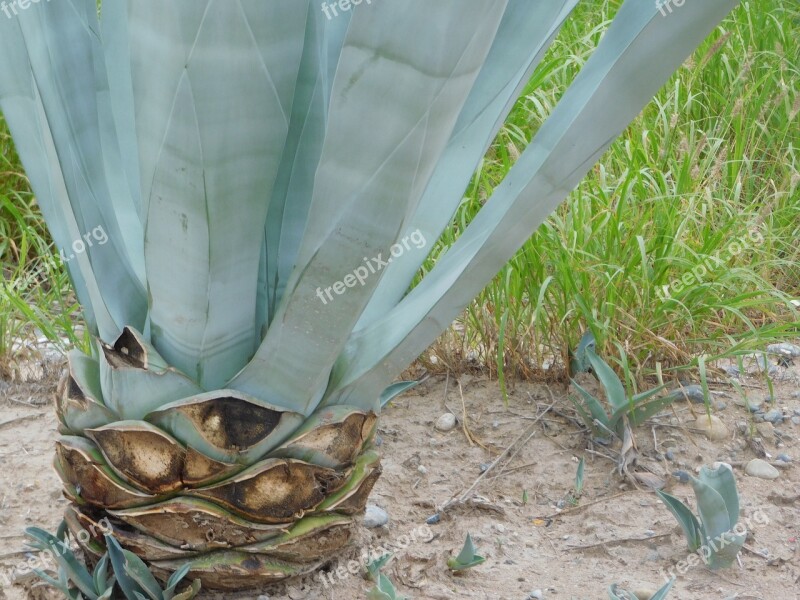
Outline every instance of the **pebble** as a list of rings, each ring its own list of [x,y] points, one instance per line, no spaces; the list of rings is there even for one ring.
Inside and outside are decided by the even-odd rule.
[[[741,371],[740,370],[737,366],[733,365],[729,365],[724,367],[724,370],[730,377],[737,378],[741,375]]]
[[[776,479],[779,475],[779,471],[774,467],[762,459],[753,459],[745,466],[745,471],[748,475],[762,479]]]
[[[694,427],[701,430],[705,434],[707,438],[714,441],[726,440],[729,434],[726,426],[719,418],[713,415],[709,416],[705,415],[701,415],[694,423]]]
[[[769,411],[764,415],[764,420],[769,422],[773,424],[780,424],[784,419],[782,410],[776,408]]]
[[[784,453],[778,454],[777,459],[777,460],[782,461],[788,463],[790,463],[792,460],[790,456]]]
[[[426,467],[422,465],[419,465],[417,469],[419,473],[423,475],[427,474],[428,471]]]
[[[795,358],[800,357],[800,346],[788,343],[779,343],[777,344],[772,344],[767,346],[767,352],[789,358]]]
[[[291,600],[304,600],[307,596],[306,592],[296,587],[288,587],[287,594]]]
[[[800,416],[793,416],[791,419],[792,423],[795,425],[800,425]]]
[[[438,524],[441,520],[441,514],[439,513],[435,513],[437,514],[432,515],[426,519],[426,524],[431,525]]]
[[[502,533],[500,534],[505,533],[506,530],[504,525],[497,523],[499,524],[495,524],[495,528],[497,532]]]
[[[800,408],[797,408],[793,409],[793,412],[795,416],[800,416]],[[797,394],[793,394],[793,397],[800,399],[800,392],[795,393]]]
[[[678,478],[681,483],[686,483],[690,480],[690,476],[687,472],[682,470],[678,470],[673,472],[673,475]]]
[[[482,473],[486,472],[489,468],[490,467],[490,463],[481,463],[480,466],[480,472]]]
[[[543,593],[541,589],[536,589],[532,591],[531,591],[529,595],[527,600],[542,600],[543,596],[544,598]]]
[[[704,397],[702,386],[696,384],[692,384],[674,390],[669,393],[679,398],[682,397],[694,403],[701,404],[705,402],[705,395]]]
[[[388,514],[386,511],[375,505],[371,504],[367,506],[364,518],[364,526],[368,528],[375,528],[383,526],[387,524],[389,519]]]
[[[456,425],[456,418],[454,414],[448,412],[441,415],[437,420],[435,426],[436,429],[443,432],[447,432],[453,430]]]
[[[270,597],[267,595],[259,595],[257,598],[257,600],[270,600]]]
[[[775,433],[774,426],[769,422],[763,422],[756,424],[755,428],[759,436],[764,439],[771,442],[775,441]]]
[[[674,453],[672,449],[668,449],[665,453],[665,458],[670,461],[674,460]]]
[[[718,411],[722,411],[726,409],[727,407],[727,403],[723,401],[719,401],[716,403],[716,407]]]
[[[745,399],[738,396],[734,398],[734,403],[742,407],[749,407],[750,412],[756,412],[762,407],[763,403],[763,399],[751,398]]]
[[[382,446],[383,442],[383,438],[379,435],[376,435],[374,439],[374,443],[376,447],[378,447]]]
[[[499,426],[499,421],[495,420],[494,422],[493,420],[492,427],[494,428],[498,428]]]

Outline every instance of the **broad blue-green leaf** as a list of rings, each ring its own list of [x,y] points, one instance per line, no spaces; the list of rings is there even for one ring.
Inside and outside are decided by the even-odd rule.
[[[674,496],[660,490],[655,490],[656,493],[675,517],[685,534],[690,551],[695,551],[701,547],[705,540],[702,526],[696,517],[686,505]]]
[[[451,220],[463,198],[464,192],[477,166],[508,115],[514,103],[563,23],[579,0],[566,0],[535,2],[528,0],[510,0],[485,63],[466,101],[447,146],[416,209],[402,231],[419,232],[427,245],[395,257],[360,320],[359,326],[372,322],[397,304],[405,293],[426,256]]]
[[[340,13],[338,17],[329,19],[313,6],[308,12],[305,36],[305,43],[292,110],[289,133],[271,200],[266,225],[266,237],[260,270],[258,315],[261,319],[259,330],[272,318],[279,302],[283,296],[288,279],[294,266],[304,230],[313,193],[315,176],[322,152],[328,121],[328,112],[335,70],[338,63],[352,11]]]
[[[376,395],[439,335],[575,186],[686,57],[736,4],[737,0],[693,0],[665,18],[653,2],[629,0],[623,5],[594,53],[528,147],[478,215],[422,282],[394,309],[374,323],[353,334],[337,364],[327,395],[335,399],[340,395],[364,398],[365,402]]]
[[[307,2],[263,2],[259,0],[178,0],[166,4],[152,0],[128,1],[130,51],[143,213],[145,220],[145,261],[149,291],[152,342],[166,360],[208,389],[219,388],[248,362],[261,338],[256,326],[258,271],[268,205],[285,144],[293,95],[301,57],[307,9]]]
[[[459,112],[492,42],[507,0],[442,0],[434,4],[419,0],[399,4],[387,2],[357,7],[352,17],[333,86],[329,119],[306,228],[294,270],[270,327],[254,359],[228,386],[268,401],[310,415],[324,392],[331,368],[381,276],[377,262],[371,274],[366,262],[391,260],[390,250],[409,207],[416,205],[445,146]]]

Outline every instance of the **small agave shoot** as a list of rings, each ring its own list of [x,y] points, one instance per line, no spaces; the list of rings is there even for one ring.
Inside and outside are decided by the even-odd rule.
[[[378,579],[376,584],[368,593],[367,600],[409,600],[408,597],[399,594],[390,579],[382,573],[378,575]]]
[[[581,418],[594,435],[601,438],[615,437],[621,440],[625,437],[626,431],[642,423],[676,400],[671,394],[658,398],[654,397],[664,389],[663,385],[639,394],[629,395],[620,379],[609,365],[596,354],[594,335],[588,331],[583,337],[575,353],[571,357],[570,372],[575,373],[591,371],[603,386],[609,408],[605,407],[603,401],[595,397],[573,378],[571,383],[579,393],[578,397],[569,396]]]
[[[485,558],[477,554],[470,534],[467,534],[465,542],[461,550],[457,556],[448,559],[447,564],[450,569],[457,572],[472,568],[485,562]]]
[[[691,482],[696,498],[699,520],[687,505],[668,493],[658,490],[657,494],[678,521],[686,537],[690,552],[698,553],[711,570],[729,567],[734,562],[746,539],[746,532],[736,533],[739,514],[739,496],[731,467],[725,463],[717,463],[711,468],[703,465],[697,478],[691,476]]]
[[[616,584],[612,584],[608,590],[609,596],[609,600],[644,600],[633,593],[622,589]],[[675,580],[672,579],[648,599],[651,600],[664,600],[673,586]]]
[[[485,206],[420,282],[409,290],[434,243],[449,226],[474,173],[517,99],[578,0],[401,0],[364,3],[330,20],[313,0],[102,0],[39,2],[0,23],[0,106],[57,249],[82,248],[66,265],[94,341],[88,354],[73,350],[57,402],[61,436],[56,445],[56,466],[71,504],[66,517],[71,530],[109,518],[113,540],[148,564],[160,581],[186,569],[207,588],[245,589],[312,572],[342,551],[381,471],[380,456],[372,443],[380,407],[409,385],[392,383],[460,313],[576,185],[678,67],[738,1],[690,0],[666,19],[653,2],[629,0],[621,6],[598,47]],[[98,535],[82,547],[96,561],[110,542]],[[86,232],[104,230],[109,243],[92,245]]]

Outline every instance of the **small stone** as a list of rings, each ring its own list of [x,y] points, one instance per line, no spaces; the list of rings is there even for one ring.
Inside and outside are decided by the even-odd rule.
[[[375,528],[383,526],[387,524],[389,519],[388,514],[386,511],[375,505],[371,504],[367,506],[363,522],[365,527],[370,528]]]
[[[441,415],[437,420],[435,426],[436,429],[443,432],[447,432],[453,430],[456,425],[456,418],[454,414],[448,412]]]
[[[307,597],[307,593],[299,588],[295,587],[289,587],[287,590],[287,594],[291,600],[303,600]]]
[[[670,461],[673,461],[675,457],[674,458],[674,453],[672,449],[668,449],[665,453],[665,458]]]
[[[724,370],[729,377],[737,378],[741,375],[741,371],[737,366],[733,365],[724,366]]]
[[[767,353],[778,355],[789,359],[800,357],[800,346],[788,343],[780,343],[776,344],[767,345]]]
[[[745,473],[749,475],[757,478],[770,480],[775,479],[779,476],[779,471],[767,462],[761,459],[753,459],[745,466]]]
[[[746,399],[738,396],[734,398],[734,403],[740,406],[744,407],[748,407],[751,412],[756,412],[761,408],[763,404],[763,400],[755,398],[748,398]]]
[[[543,593],[541,589],[536,589],[532,591],[531,591],[528,597],[528,600],[542,600],[544,596],[543,597]]]
[[[492,427],[494,428],[498,428],[499,426],[499,421],[495,420],[494,422],[493,420]]]
[[[428,471],[426,467],[422,465],[419,465],[417,469],[419,473],[423,475],[427,474]]]
[[[777,459],[777,460],[782,461],[788,463],[790,463],[792,460],[790,456],[784,453],[778,454]]]
[[[800,425],[800,416],[793,416],[791,419],[792,423],[795,425]]]
[[[673,395],[677,397],[686,399],[693,403],[702,404],[705,402],[705,397],[703,391],[702,386],[695,384],[691,384],[671,391],[668,395]]]
[[[648,587],[641,587],[633,590],[632,593],[637,600],[651,600],[654,595],[656,594],[656,590]]]
[[[377,448],[378,447],[382,446],[383,442],[383,438],[379,435],[376,434],[375,438],[374,439],[374,444]]]
[[[489,468],[490,467],[490,463],[481,463],[480,466],[480,472],[482,473],[486,472]]]
[[[270,598],[268,595],[264,594],[263,595],[259,595],[257,598],[257,600],[270,600]]]
[[[499,524],[495,524],[495,528],[498,533],[505,533],[506,530],[504,525],[497,523]]]
[[[435,513],[437,514],[432,515],[426,519],[426,524],[431,525],[438,524],[441,520],[441,514],[439,513]]]
[[[673,472],[673,475],[678,478],[681,483],[686,483],[690,480],[690,476],[687,472],[682,470],[678,470],[678,471]]]
[[[724,423],[717,417],[713,415],[710,416],[702,415],[694,422],[694,427],[702,431],[703,434],[709,439],[713,441],[718,441],[727,439],[728,435],[728,431]]]
[[[757,433],[759,437],[770,442],[775,442],[775,435],[774,426],[769,422],[764,421],[756,424],[755,428]]]
[[[716,407],[718,411],[722,411],[726,409],[727,407],[727,403],[723,401],[719,401],[717,402],[716,403]]]
[[[783,420],[783,412],[779,409],[776,408],[769,411],[764,415],[764,420],[769,422],[773,424],[780,424]]]

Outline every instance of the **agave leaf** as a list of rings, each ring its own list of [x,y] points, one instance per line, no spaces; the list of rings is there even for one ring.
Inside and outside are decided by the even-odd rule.
[[[162,591],[158,582],[142,560],[132,552],[122,549],[122,552],[125,558],[124,568],[129,576],[140,586],[151,600],[164,600]]]
[[[75,592],[68,587],[64,582],[54,579],[44,571],[39,569],[33,569],[33,573],[50,585],[59,590],[68,598],[74,598]]]
[[[688,3],[665,19],[654,3],[629,0],[623,4],[599,46],[505,179],[455,243],[399,305],[373,323],[353,333],[336,365],[327,396],[334,400],[341,396],[373,398],[418,356],[460,312],[567,195],[681,63],[727,13],[738,4],[736,0],[712,0]]]
[[[253,360],[230,382],[229,386],[308,416],[320,402],[329,378],[330,370],[379,281],[383,261],[390,259],[391,245],[405,233],[398,229],[411,206],[415,206],[449,137],[460,110],[491,45],[507,0],[441,0],[434,5],[422,0],[410,0],[402,4],[386,2],[353,12],[333,85],[327,129],[304,236],[286,290],[265,337]],[[401,77],[405,85],[392,87],[392,95],[379,92]],[[427,19],[417,18],[423,10]]]
[[[379,579],[380,570],[390,561],[393,555],[391,553],[387,553],[374,560],[367,563],[366,568],[367,578],[377,583]]]
[[[270,203],[266,226],[266,232],[259,275],[258,331],[264,331],[267,323],[274,317],[275,311],[284,294],[288,279],[296,263],[297,253],[302,239],[313,194],[315,176],[322,152],[328,121],[328,113],[335,71],[353,11],[344,12],[334,19],[325,18],[323,12],[312,8],[308,12],[305,42],[291,115],[289,133],[282,160]]]
[[[110,124],[111,108],[105,91],[108,85],[105,69],[96,63],[102,61],[96,10],[90,10],[91,0],[69,0],[44,10],[22,11],[17,18],[28,50],[31,68],[36,80],[61,164],[62,172],[74,212],[81,221],[82,231],[77,240],[85,240],[85,250],[101,289],[114,289],[118,294],[104,295],[103,300],[118,327],[127,324],[139,327],[143,325],[146,311],[141,225],[120,169],[115,136]],[[94,239],[83,236],[95,230],[104,232],[106,238]]]
[[[731,466],[725,463],[719,462],[712,467],[702,466],[699,474],[697,480],[709,486],[719,493],[725,504],[731,528],[735,526],[738,521],[740,511],[739,500],[739,496],[734,475]]]
[[[593,430],[597,428],[593,422],[595,420],[601,423],[605,428],[605,432],[613,431],[612,422],[605,410],[600,401],[573,379],[572,384],[578,391],[583,399],[583,405],[579,404],[578,400],[570,396],[570,398],[575,406],[581,406],[582,409],[588,409],[591,419],[588,423]]]
[[[113,346],[99,343],[100,357],[100,379],[103,396],[107,405],[124,420],[141,420],[150,412],[170,402],[198,394],[203,392],[199,385],[173,367],[169,367],[152,345],[145,341],[142,335],[131,328],[126,327]]]
[[[136,556],[122,549],[122,548],[114,537],[110,535],[105,535],[106,544],[110,561],[112,565],[120,588],[125,596],[129,600],[138,600],[141,598],[153,600],[162,600],[160,587],[156,584],[155,586],[158,590],[157,594],[153,596],[154,589],[149,592],[142,585],[134,576],[129,567],[129,555]]]
[[[616,424],[613,415],[622,411],[630,410],[633,406],[628,397],[622,382],[610,366],[594,352],[591,348],[587,348],[585,352],[587,358],[597,376],[602,384],[606,394],[607,399],[611,407],[611,423]]]
[[[671,579],[651,597],[651,600],[665,600],[669,592],[675,583],[675,578]]]
[[[84,354],[78,350],[71,350],[68,356],[68,372],[60,384],[56,396],[56,409],[60,420],[69,432],[80,433],[85,429],[101,426],[116,420],[117,416],[103,404],[100,382],[99,366],[98,361]]]
[[[724,499],[718,491],[704,480],[692,477],[691,481],[697,500],[697,507],[704,530],[707,539],[714,540],[720,539],[722,535],[730,531],[735,524],[731,519]]]
[[[490,51],[460,114],[446,148],[417,207],[405,226],[403,231],[420,231],[424,240],[437,240],[451,220],[463,198],[463,193],[480,161],[508,115],[513,105],[565,20],[576,4],[577,0],[532,3],[527,0],[510,0],[507,6]],[[359,322],[359,327],[375,320],[397,304],[409,287],[427,255],[427,251],[405,252],[392,261]]]
[[[424,379],[413,381],[403,381],[395,383],[386,388],[381,394],[380,399],[380,408],[384,407],[395,398],[403,393],[412,389],[424,381]]]
[[[29,527],[24,531],[27,535],[46,547],[65,574],[81,591],[90,600],[97,600],[94,583],[91,575],[84,566],[77,560],[69,546],[48,532],[36,527]]]
[[[405,596],[399,596],[393,584],[389,578],[383,574],[379,574],[377,583],[370,591],[367,596],[368,600],[406,600]]]
[[[76,200],[71,197],[66,183],[64,170],[73,168],[71,162],[64,164],[64,145],[70,141],[61,140],[57,148],[55,137],[60,135],[60,131],[52,131],[42,95],[33,75],[33,67],[19,18],[0,20],[0,49],[4,58],[0,65],[0,108],[15,140],[16,148],[22,161],[41,210],[47,220],[50,232],[58,248],[69,250],[74,241],[81,239],[87,228],[81,214],[76,214],[71,203]],[[104,279],[94,273],[88,253],[78,253],[66,264],[90,330],[111,338],[118,334],[120,326],[115,321],[101,294],[99,284]]]
[[[694,552],[700,548],[705,541],[705,537],[703,528],[698,520],[689,508],[685,504],[675,497],[667,493],[660,490],[655,490],[657,494],[677,520],[683,531],[686,537],[690,551]]]
[[[105,553],[98,562],[92,574],[94,585],[94,589],[100,594],[107,592],[108,582],[108,570],[109,558],[107,553]]]

